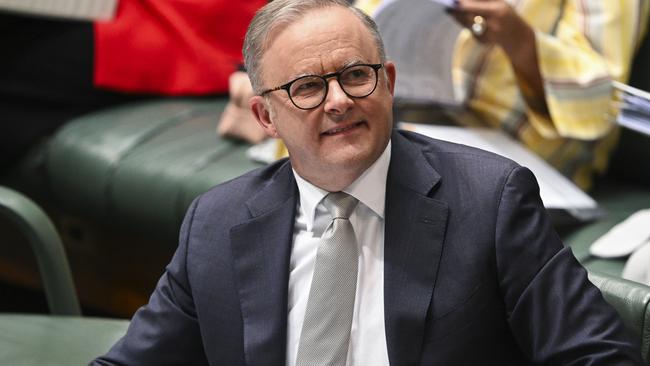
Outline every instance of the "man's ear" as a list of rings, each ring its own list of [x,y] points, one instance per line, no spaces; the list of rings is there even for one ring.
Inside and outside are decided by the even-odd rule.
[[[273,137],[275,138],[279,137],[275,125],[271,119],[271,115],[270,106],[267,105],[267,102],[264,97],[260,96],[253,96],[249,101],[250,107],[254,116],[260,125],[264,130],[269,137]]]
[[[395,64],[391,61],[386,61],[384,64],[384,68],[389,90],[391,95],[394,95],[395,82],[396,78],[396,69]]]

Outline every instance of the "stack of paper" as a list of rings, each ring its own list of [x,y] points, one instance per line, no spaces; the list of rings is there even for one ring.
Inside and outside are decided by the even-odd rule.
[[[614,81],[613,85],[615,89],[615,106],[617,110],[616,117],[616,122],[625,127],[645,134],[650,136],[650,93],[644,91],[619,82]]]
[[[111,20],[114,16],[118,0],[0,0],[0,11],[3,10],[33,15],[85,20]]]

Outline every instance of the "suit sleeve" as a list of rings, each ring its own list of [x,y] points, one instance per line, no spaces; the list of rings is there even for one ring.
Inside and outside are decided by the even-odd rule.
[[[496,241],[496,258],[500,285],[506,308],[509,325],[521,349],[535,363],[557,365],[642,365],[639,347],[627,333],[617,313],[603,298],[599,290],[588,281],[586,271],[577,261],[568,247],[564,247],[551,225],[539,196],[539,189],[532,173],[526,168],[517,167],[511,172],[504,185],[499,204],[495,237]]]
[[[208,365],[202,344],[200,332],[190,286],[187,276],[186,260],[188,244],[194,214],[198,200],[195,200],[189,209],[181,228],[179,247],[158,283],[150,299],[148,304],[138,310],[132,319],[126,335],[113,346],[106,355],[92,361],[91,365],[101,366],[112,365],[179,365],[183,364],[192,365]]]

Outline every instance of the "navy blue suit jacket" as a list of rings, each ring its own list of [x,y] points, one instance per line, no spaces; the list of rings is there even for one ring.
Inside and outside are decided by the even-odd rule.
[[[387,181],[386,203],[384,293],[387,349],[391,365],[513,365],[536,364],[571,365],[641,365],[640,351],[626,333],[618,316],[587,278],[586,273],[552,228],[539,197],[537,184],[531,172],[504,158],[464,146],[433,140],[413,133],[393,131],[392,154]],[[94,361],[98,365],[281,365],[285,364],[289,261],[298,192],[289,161],[282,161],[217,186],[193,201],[182,226],[179,246],[149,302],[135,314],[126,336],[103,357]]]

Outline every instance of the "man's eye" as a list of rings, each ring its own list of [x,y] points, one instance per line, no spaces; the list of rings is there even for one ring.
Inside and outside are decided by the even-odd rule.
[[[319,85],[320,83],[315,82],[311,81],[313,82],[309,82],[302,84],[300,84],[299,89],[302,90],[307,90],[319,87]]]
[[[347,84],[364,83],[370,79],[370,71],[365,67],[355,67],[344,72],[341,76],[341,83]]]
[[[355,70],[351,70],[348,74],[349,77],[354,78],[364,78],[368,76],[367,72],[361,69],[353,69]]]
[[[292,91],[292,95],[304,95],[319,92],[322,88],[322,82],[317,81],[313,80],[294,84]]]

